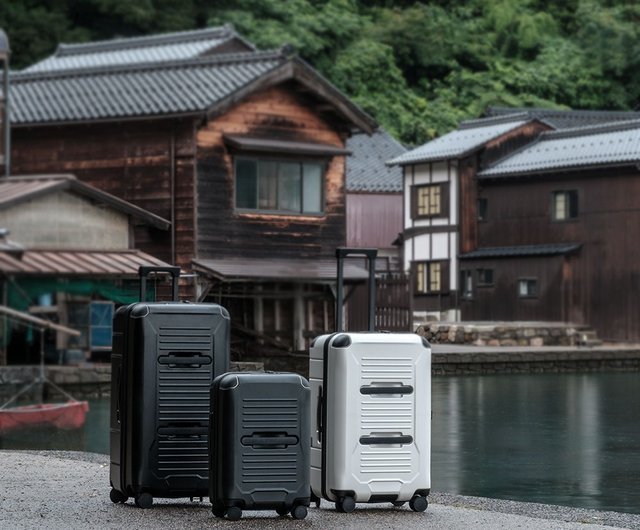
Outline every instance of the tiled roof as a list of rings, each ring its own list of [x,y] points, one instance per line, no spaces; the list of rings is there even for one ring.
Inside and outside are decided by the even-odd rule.
[[[225,281],[242,280],[285,280],[295,282],[319,281],[318,282],[336,281],[336,264],[334,259],[279,259],[257,258],[218,258],[214,259],[193,259],[194,268]],[[351,280],[364,280],[368,278],[368,272],[358,265],[346,263],[344,267],[344,278]]]
[[[347,158],[346,175],[346,181],[347,191],[382,192],[402,192],[402,169],[397,166],[386,166],[386,161],[405,152],[407,148],[403,146],[384,130],[380,129],[370,136],[362,133],[353,135],[348,139],[346,148],[353,153]]]
[[[640,162],[640,120],[562,130],[543,133],[536,141],[479,173],[479,178],[502,177],[555,170],[582,168],[586,166],[597,166]]]
[[[92,122],[104,120],[201,115],[214,112],[261,87],[292,80],[299,82],[308,92],[329,103],[333,112],[354,128],[370,132],[377,126],[374,120],[304,61],[292,55],[288,46],[284,46],[281,50],[232,53],[170,62],[109,66],[47,72],[21,72],[11,74],[12,92],[11,121],[13,126]]]
[[[50,175],[35,175],[12,177],[0,177],[0,210],[8,208],[25,201],[58,191],[69,191],[109,206],[117,210],[141,220],[147,224],[165,230],[170,227],[170,222],[150,212],[78,180],[73,175],[57,174]]]
[[[487,117],[505,116],[509,115],[526,113],[531,118],[537,118],[551,125],[556,129],[562,129],[596,125],[607,123],[634,120],[640,119],[640,112],[626,111],[577,110],[572,110],[536,108],[529,108],[489,107],[486,112]]]
[[[513,114],[513,115],[462,122],[458,129],[435,139],[417,148],[407,152],[389,161],[388,164],[397,165],[415,164],[423,162],[459,158],[478,149],[490,141],[506,133],[523,125],[532,120],[525,114]]]
[[[530,245],[503,247],[490,247],[480,248],[474,251],[460,255],[460,259],[476,259],[491,258],[537,256],[560,255],[568,254],[577,250],[581,247],[581,243],[564,243],[560,244]]]
[[[238,50],[251,50],[255,47],[238,35],[230,25],[225,26],[150,36],[116,39],[82,44],[60,44],[54,54],[47,58],[26,68],[23,72],[45,72],[106,66],[174,61],[189,59],[216,53],[217,49],[228,49],[231,45]]]
[[[287,63],[287,57],[278,52],[253,52],[232,54],[167,63],[156,63],[40,73],[18,73],[12,75],[12,94],[11,120],[13,125],[81,121],[161,115],[201,113],[278,67]]]
[[[24,250],[20,258],[9,252],[0,251],[0,273],[35,276],[114,276],[118,278],[127,277],[138,277],[138,270],[140,266],[148,266],[165,267],[169,265],[151,256],[138,250],[108,251],[47,250]]]

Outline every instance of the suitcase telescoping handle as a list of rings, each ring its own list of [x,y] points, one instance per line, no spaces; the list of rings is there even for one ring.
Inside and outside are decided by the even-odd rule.
[[[336,314],[336,332],[342,331],[344,294],[344,287],[343,283],[344,277],[344,259],[350,256],[363,256],[367,258],[369,271],[368,326],[368,331],[374,331],[375,325],[375,308],[376,304],[375,295],[375,262],[377,255],[377,249],[369,248],[348,248],[340,247],[336,249],[337,267],[337,291]]]
[[[163,273],[171,275],[172,279],[172,301],[178,301],[178,281],[180,274],[180,268],[171,266],[167,267],[140,266],[138,270],[140,279],[140,301],[146,301],[147,283],[148,276],[152,273]]]

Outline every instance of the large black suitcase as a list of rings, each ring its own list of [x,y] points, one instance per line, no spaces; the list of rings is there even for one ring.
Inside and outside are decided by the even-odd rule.
[[[309,469],[310,437],[309,405],[310,393],[308,381],[300,375],[290,373],[229,373],[216,378],[211,388],[210,459],[210,498],[214,515],[239,520],[243,509],[273,509],[281,516],[290,512],[296,520],[306,517],[310,499]]]
[[[126,502],[129,497],[134,497],[137,506],[144,508],[152,506],[153,498],[204,497],[208,495],[208,441],[210,385],[216,376],[229,370],[229,313],[220,305],[144,301],[119,308],[114,317],[113,335],[110,434],[110,479],[112,488],[110,496],[113,502]],[[147,274],[151,272],[167,272],[173,276],[173,299],[176,300],[179,268],[141,268],[141,300],[145,300]]]

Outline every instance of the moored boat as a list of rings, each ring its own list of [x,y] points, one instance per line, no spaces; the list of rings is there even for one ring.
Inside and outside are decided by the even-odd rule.
[[[65,403],[46,403],[5,408],[0,409],[0,433],[5,433],[29,427],[44,426],[50,426],[62,429],[78,429],[84,425],[89,406],[87,401],[70,400]]]

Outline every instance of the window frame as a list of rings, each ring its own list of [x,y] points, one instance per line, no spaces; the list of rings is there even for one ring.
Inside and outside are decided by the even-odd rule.
[[[239,154],[233,156],[233,182],[234,212],[240,214],[258,214],[307,217],[324,217],[326,213],[326,175],[329,164],[329,160],[309,157],[284,156],[260,156],[256,154]],[[302,177],[300,181],[300,211],[266,208],[260,208],[258,204],[257,208],[238,207],[238,198],[237,169],[239,161],[250,161],[256,163],[256,202],[259,202],[259,163],[296,164],[300,167],[299,173]],[[302,210],[304,203],[304,179],[302,171],[303,166],[308,164],[318,166],[320,170],[320,212],[306,212]],[[275,203],[278,204],[280,200],[277,189],[281,173],[276,171],[276,183]]]
[[[445,294],[450,291],[449,266],[449,260],[422,260],[412,262],[413,280],[413,291],[415,295],[434,295]],[[439,289],[431,289],[431,285],[433,281],[431,277],[432,272],[431,267],[439,266]],[[424,271],[420,271],[422,267],[426,267]],[[418,288],[423,284],[422,290]]]
[[[476,269],[477,285],[479,288],[493,287],[495,284],[495,271],[493,268],[485,267],[480,267]],[[483,274],[488,271],[490,271],[491,281],[485,281],[486,279]]]
[[[551,218],[553,222],[560,222],[558,223],[574,221],[579,217],[579,197],[578,190],[574,189],[569,190],[555,190],[551,192]],[[558,217],[557,198],[561,196],[564,197],[564,208],[566,213],[565,217]]]
[[[462,299],[466,300],[470,300],[474,298],[473,270],[469,269],[460,269],[460,295]],[[470,285],[467,283],[470,282]]]
[[[539,293],[538,277],[519,277],[516,282],[517,292],[517,297],[523,299],[527,299],[538,298]],[[527,282],[527,287],[531,284],[534,286],[533,291],[534,292],[530,292],[529,287],[527,289],[528,292],[525,294],[521,294],[520,286],[522,282]]]
[[[488,199],[485,197],[479,197],[477,200],[477,222],[486,222],[488,215]]]
[[[445,182],[418,184],[411,186],[411,215],[412,219],[421,219],[444,218],[449,217],[449,181]],[[439,211],[435,213],[426,213],[422,214],[418,212],[418,196],[421,190],[427,189],[429,188],[439,188]]]

